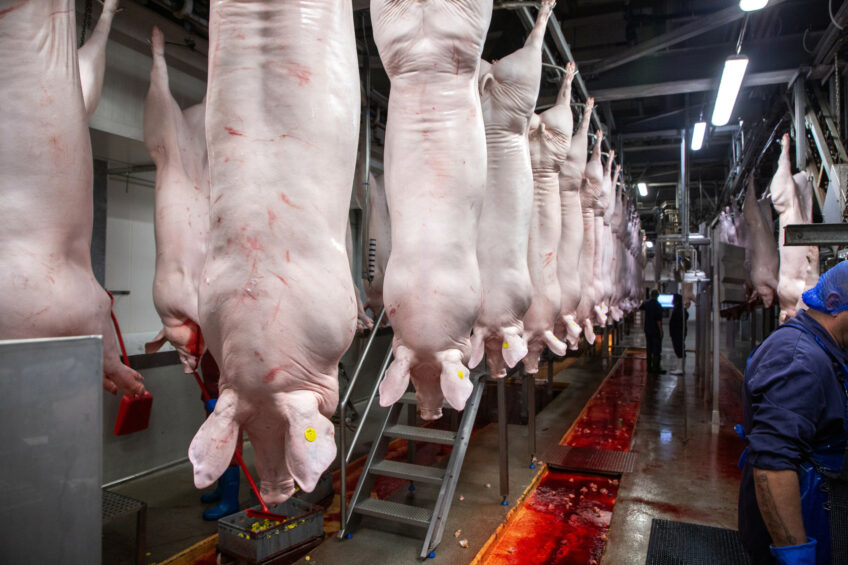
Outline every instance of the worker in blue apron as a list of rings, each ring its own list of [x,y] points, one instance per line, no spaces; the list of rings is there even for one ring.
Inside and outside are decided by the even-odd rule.
[[[743,470],[740,486],[738,524],[742,541],[754,564],[821,565],[847,562],[838,557],[832,562],[833,546],[840,550],[848,531],[839,532],[840,537],[834,546],[831,539],[832,489],[833,481],[845,480],[848,465],[843,465],[846,449],[848,404],[848,261],[843,261],[822,276],[815,287],[803,294],[803,301],[809,308],[779,327],[749,357],[744,384],[744,430],[739,430],[746,440],[747,447],[740,464]]]

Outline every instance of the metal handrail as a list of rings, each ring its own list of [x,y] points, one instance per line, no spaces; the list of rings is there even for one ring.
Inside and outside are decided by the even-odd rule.
[[[344,531],[346,524],[346,493],[347,465],[355,443],[358,439],[362,427],[367,417],[367,412],[370,408],[377,390],[377,385],[374,387],[365,413],[362,414],[358,427],[349,451],[347,447],[346,432],[346,408],[356,383],[361,373],[366,359],[371,350],[380,326],[385,316],[385,307],[383,307],[374,323],[373,328],[347,388],[339,406],[339,418],[340,422],[339,431],[340,487],[340,514],[341,526],[340,531]],[[383,368],[377,379],[379,384],[391,355],[387,355],[387,359],[383,364]]]

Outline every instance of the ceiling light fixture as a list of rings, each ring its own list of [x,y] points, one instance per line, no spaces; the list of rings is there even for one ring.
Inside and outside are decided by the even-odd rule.
[[[692,151],[698,151],[702,148],[705,135],[706,127],[706,122],[702,121],[698,121],[694,126],[692,137],[691,146]]]
[[[759,10],[767,6],[769,0],[740,0],[739,5],[740,9],[747,12]]]
[[[643,197],[647,196],[647,184],[644,182],[639,182],[637,185],[638,190],[641,197]]]
[[[649,249],[653,248],[654,246],[653,242],[649,240],[647,241],[646,242],[646,247]]]
[[[726,60],[718,91],[714,110],[711,121],[714,126],[721,126],[725,125],[729,122],[749,61],[747,57],[743,55],[735,55],[730,57]]]

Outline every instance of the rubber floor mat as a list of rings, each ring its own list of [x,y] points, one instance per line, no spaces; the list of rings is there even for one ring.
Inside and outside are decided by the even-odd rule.
[[[654,519],[652,523],[646,565],[751,565],[748,557],[743,548],[737,531],[688,523]]]

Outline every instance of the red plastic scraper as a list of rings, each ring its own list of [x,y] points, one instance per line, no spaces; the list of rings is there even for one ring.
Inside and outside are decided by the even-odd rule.
[[[143,430],[148,428],[152,409],[153,398],[148,390],[141,397],[134,397],[125,394],[122,398],[113,431],[114,435],[124,435]],[[119,325],[115,314],[111,311],[111,316],[121,351],[123,363],[129,367],[129,361]]]

